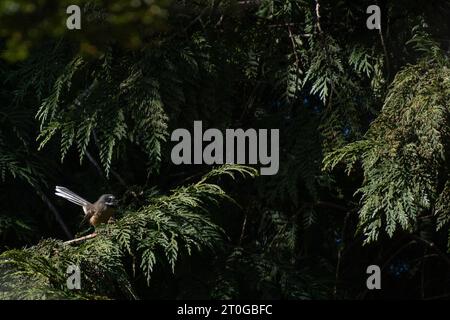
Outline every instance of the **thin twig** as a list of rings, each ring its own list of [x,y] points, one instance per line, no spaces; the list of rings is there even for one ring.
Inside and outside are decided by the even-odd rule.
[[[117,179],[120,184],[126,188],[128,187],[128,186],[124,179],[111,167],[110,168],[110,173]],[[93,134],[94,141],[98,149],[100,150],[100,145],[95,131],[94,129]],[[98,168],[100,167],[97,162],[92,158],[94,165]],[[99,169],[102,173],[103,175],[103,170]],[[86,153],[87,155],[87,150]],[[105,178],[106,180],[106,177]]]
[[[421,298],[424,299],[425,299],[425,268],[426,258],[422,259],[421,272],[421,286],[420,284],[421,290]],[[425,248],[424,253],[424,258],[427,254],[427,252],[428,248]]]
[[[283,27],[292,26],[301,25],[301,23],[297,23],[291,22],[290,23],[286,22],[287,23],[278,23],[267,25],[267,27],[272,28],[279,27]],[[301,34],[301,36],[312,36],[312,34]]]
[[[255,7],[260,5],[262,1],[260,0],[243,0],[241,1],[237,1],[238,5],[243,6],[255,6]]]
[[[423,300],[435,300],[442,299],[450,297],[450,294],[443,294],[443,295],[428,297]]]
[[[298,83],[299,79],[298,75],[300,68],[300,60],[297,53],[297,49],[293,34],[290,26],[287,27],[289,33],[289,37],[291,41],[293,51],[295,59],[296,71],[296,81],[294,95],[294,100],[297,94]]]
[[[241,233],[239,240],[239,246],[241,246],[245,233],[245,231],[247,220],[247,214],[246,216],[245,214],[244,219],[242,226]]]
[[[380,25],[379,32],[379,33],[385,57],[386,65],[386,70],[387,74],[386,77],[388,80],[389,82],[390,76],[390,61],[389,56],[387,50],[387,49],[382,31]]]
[[[384,36],[382,31],[381,22],[378,29],[378,30],[385,57],[386,67],[386,78],[389,82],[390,76],[390,72],[391,74],[390,67],[390,59],[388,53],[386,44]],[[377,0],[377,5],[379,5],[378,2]]]
[[[244,120],[244,118],[252,108],[254,105],[255,100],[257,97],[257,93],[260,86],[260,83],[258,83],[253,87],[252,91],[249,96],[239,120],[239,121],[241,124]]]
[[[321,27],[320,20],[321,16],[320,15],[320,5],[318,0],[316,0],[316,6],[315,8],[317,20],[316,25],[320,33],[322,33],[323,32]]]
[[[103,172],[103,171],[98,163],[90,153],[90,152],[86,150],[85,153],[88,159],[93,165],[96,169],[99,175],[103,178],[105,178]]]
[[[94,238],[98,235],[97,234],[95,231],[94,233],[78,238],[74,239],[64,242],[64,244],[68,245],[75,244]]]
[[[176,32],[171,36],[167,38],[166,42],[169,42],[178,36],[178,35],[186,33],[188,30],[198,22],[201,22],[202,17],[206,12],[208,9],[208,7],[204,7],[198,15],[185,27],[181,30],[177,32]]]
[[[314,204],[317,206],[322,207],[326,207],[334,209],[341,211],[345,211],[346,212],[353,209],[342,206],[338,204],[332,203],[325,201],[318,201]],[[355,210],[354,208],[353,210]]]
[[[380,271],[383,271],[391,262],[395,258],[405,249],[411,245],[416,244],[417,244],[417,241],[413,240],[408,242],[395,251],[383,264],[380,269]],[[359,299],[364,299],[367,294],[369,291],[369,289],[367,288],[359,295]]]
[[[432,249],[445,261],[450,265],[450,257],[438,248],[435,243],[432,242],[424,239],[416,235],[411,235],[413,239],[422,243],[423,244],[427,245],[428,247]]]
[[[53,213],[56,219],[56,220],[60,225],[66,235],[68,239],[73,239],[73,235],[71,233],[68,228],[57,209],[56,208],[51,202],[47,196],[41,190],[37,190],[37,192],[49,208]]]
[[[343,253],[345,246],[345,235],[348,223],[348,220],[351,214],[350,210],[346,215],[344,219],[343,226],[341,234],[342,242],[342,244],[338,251],[337,261],[335,275],[334,297],[336,300],[337,296],[338,288],[339,276],[341,272],[341,262]]]

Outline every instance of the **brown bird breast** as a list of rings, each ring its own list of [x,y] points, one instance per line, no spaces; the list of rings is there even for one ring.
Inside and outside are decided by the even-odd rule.
[[[89,221],[91,225],[95,227],[102,223],[108,223],[108,222],[113,215],[115,210],[112,208],[102,204],[102,205],[98,204],[94,204],[88,208],[88,213],[87,211],[88,218],[90,215]]]

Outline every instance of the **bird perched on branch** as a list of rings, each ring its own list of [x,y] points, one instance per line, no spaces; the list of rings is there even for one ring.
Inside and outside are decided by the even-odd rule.
[[[82,207],[85,214],[83,221],[89,221],[90,224],[95,227],[102,223],[106,223],[110,221],[113,217],[116,208],[118,203],[114,195],[110,194],[105,194],[101,196],[95,203],[91,203],[86,200],[75,193],[64,187],[60,186],[56,186],[56,190],[55,194],[69,201]]]

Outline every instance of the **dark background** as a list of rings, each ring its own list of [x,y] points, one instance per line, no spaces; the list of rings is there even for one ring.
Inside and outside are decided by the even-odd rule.
[[[194,1],[158,0],[150,1],[11,1],[0,3],[0,252],[29,247],[33,258],[54,259],[33,247],[48,237],[64,241],[90,231],[80,227],[81,209],[53,195],[54,185],[63,185],[94,202],[102,193],[113,193],[120,198],[119,219],[137,211],[157,195],[168,195],[175,189],[195,183],[212,168],[204,165],[174,166],[170,160],[170,133],[177,128],[193,128],[193,120],[202,120],[204,128],[280,128],[280,170],[276,176],[215,180],[240,206],[225,201],[216,206],[206,206],[212,222],[226,231],[220,239],[206,240],[213,249],[179,254],[173,273],[164,252],[156,250],[156,263],[149,285],[140,269],[133,271],[134,259],[140,260],[138,249],[133,256],[123,251],[120,259],[137,295],[142,299],[443,299],[450,297],[448,224],[437,230],[437,222],[449,216],[445,190],[448,171],[448,146],[447,137],[449,98],[450,5],[448,1],[377,1],[382,13],[382,30],[366,29],[366,9],[374,1],[296,1],[292,0],[232,1],[208,0]],[[420,65],[425,85],[401,93],[407,102],[430,86],[429,97],[442,97],[442,117],[424,114],[410,119],[405,128],[421,128],[426,121],[435,121],[434,130],[440,134],[438,141],[432,140],[430,150],[444,150],[442,159],[434,161],[419,155],[403,162],[402,151],[390,156],[382,150],[398,144],[400,149],[412,143],[420,150],[429,146],[419,138],[428,132],[398,133],[406,118],[396,119],[415,107],[404,102],[394,114],[385,99],[397,89],[402,71]],[[383,184],[400,191],[406,187],[390,174],[383,159],[391,160],[408,181],[421,178],[430,204],[415,203],[423,194],[417,191],[406,213],[411,218],[406,225],[397,224],[391,235],[387,231],[386,217],[395,214],[395,209],[372,206],[382,225],[375,239],[365,242],[364,228],[369,222],[360,212],[369,199],[356,191],[369,183],[380,183],[379,196],[384,198]],[[373,136],[383,147],[358,153],[357,161],[349,173],[341,162],[330,169],[323,157],[356,141],[363,141]],[[92,284],[81,293],[111,298],[129,298],[112,279],[96,282],[92,275]],[[76,2],[82,7],[82,30],[69,31],[65,27],[65,7]],[[366,290],[366,268],[374,263],[382,268],[382,291]],[[2,298],[52,298],[44,295],[21,296],[6,276],[1,278]],[[371,150],[378,150],[380,175],[375,179],[370,168],[361,165]],[[50,280],[47,288],[59,288],[61,282]],[[389,202],[402,203],[401,196],[393,195]],[[27,264],[35,273],[49,275]],[[441,84],[443,91],[430,92]],[[77,249],[66,256],[76,257]]]

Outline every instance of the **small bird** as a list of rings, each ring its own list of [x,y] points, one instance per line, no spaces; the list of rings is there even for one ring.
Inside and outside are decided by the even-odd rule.
[[[110,219],[113,219],[113,216],[118,203],[114,195],[110,194],[105,194],[101,196],[96,202],[92,204],[78,195],[66,188],[61,186],[56,186],[56,190],[55,194],[69,201],[82,207],[85,214],[83,221],[89,221],[90,224],[95,227],[102,223],[108,223]]]

